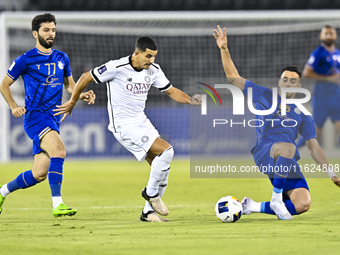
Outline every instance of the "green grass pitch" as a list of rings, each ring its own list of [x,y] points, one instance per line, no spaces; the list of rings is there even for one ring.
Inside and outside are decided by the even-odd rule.
[[[7,196],[0,219],[1,232],[0,239],[1,254],[163,254],[319,254],[339,254],[338,244],[340,239],[339,229],[340,215],[340,190],[328,178],[316,179],[311,178],[307,180],[311,190],[312,206],[309,212],[295,217],[292,221],[280,221],[274,216],[262,214],[243,215],[237,223],[222,223],[215,217],[214,208],[216,201],[223,196],[232,195],[241,199],[245,196],[250,196],[256,201],[268,201],[271,196],[271,185],[267,178],[241,179],[198,179],[190,178],[189,160],[173,160],[168,187],[164,200],[170,211],[168,223],[147,223],[138,221],[144,202],[140,194],[147,182],[149,174],[149,167],[146,162],[140,163],[133,160],[103,161],[65,161],[62,193],[65,203],[78,209],[77,216],[55,219],[52,215],[50,192],[47,181],[26,190],[20,190]],[[31,167],[31,162],[21,162],[0,165],[1,183],[9,182],[21,172]],[[254,164],[251,160],[234,161],[233,164]]]

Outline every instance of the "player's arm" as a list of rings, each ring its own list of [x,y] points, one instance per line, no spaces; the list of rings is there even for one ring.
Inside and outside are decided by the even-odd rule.
[[[226,75],[228,80],[234,85],[243,90],[245,86],[246,80],[240,76],[231,58],[231,56],[229,50],[227,46],[227,39],[226,30],[227,29],[223,28],[223,33],[219,25],[217,27],[218,31],[214,29],[214,33],[213,35],[216,40],[217,45],[220,49],[223,66]]]
[[[26,110],[25,107],[19,107],[14,100],[11,92],[10,87],[14,82],[14,80],[13,80],[6,75],[0,85],[0,91],[4,98],[8,104],[12,112],[13,116],[18,117],[20,117],[25,114]]]
[[[89,91],[85,92],[84,92],[80,94],[79,99],[85,102],[88,102],[88,104],[94,104],[96,96],[92,90]],[[66,90],[67,90],[71,95],[75,86],[75,83],[72,75],[68,77],[64,77],[64,85]]]
[[[185,93],[178,89],[173,87],[170,87],[169,89],[165,91],[166,94],[175,101],[179,103],[195,105],[201,105],[201,95],[197,95],[196,93],[193,97],[191,97]]]
[[[311,138],[313,139],[306,140],[305,142],[307,146],[310,151],[312,158],[318,163],[320,167],[324,170],[334,183],[336,185],[340,187],[340,180],[336,175],[333,170],[334,169],[331,169],[323,151],[315,138]],[[323,169],[328,169],[326,170]]]
[[[313,67],[309,65],[305,65],[304,69],[303,70],[302,75],[304,78],[317,79],[321,79],[326,80],[330,82],[337,83],[339,83],[340,79],[339,80],[339,75],[337,74],[329,76],[323,75],[319,75],[321,74],[316,73]]]
[[[64,115],[61,121],[63,121],[66,117],[68,113],[71,116],[72,111],[78,100],[82,92],[87,86],[91,81],[94,81],[89,71],[85,73],[84,72],[75,85],[72,92],[71,99],[60,106],[57,106],[58,109],[53,110],[55,113],[56,111],[55,116],[59,115],[64,114]]]

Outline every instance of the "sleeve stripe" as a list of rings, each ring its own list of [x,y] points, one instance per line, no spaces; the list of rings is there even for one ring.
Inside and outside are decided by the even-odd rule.
[[[161,88],[158,89],[162,92],[165,91],[171,87],[173,85],[169,82],[165,87]]]
[[[7,74],[9,77],[10,78],[13,80],[14,80],[16,79],[7,72]]]
[[[94,73],[94,69],[93,68],[90,72],[91,75],[97,84],[100,83],[101,83],[101,82]]]

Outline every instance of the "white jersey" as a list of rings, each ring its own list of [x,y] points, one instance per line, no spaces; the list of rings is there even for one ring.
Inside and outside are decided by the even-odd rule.
[[[144,112],[147,96],[151,86],[158,88],[162,92],[167,90],[172,86],[158,64],[152,64],[149,69],[136,70],[132,65],[131,60],[131,55],[117,60],[112,60],[102,65],[91,70],[91,74],[96,83],[101,83],[106,82],[107,86],[108,102],[108,110],[110,122],[109,129],[114,133],[120,125],[129,124],[136,124],[144,122],[147,118]]]

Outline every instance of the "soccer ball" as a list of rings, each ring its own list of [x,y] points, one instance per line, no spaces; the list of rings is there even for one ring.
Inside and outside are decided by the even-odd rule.
[[[238,221],[240,219],[243,212],[242,206],[239,200],[236,198],[232,196],[225,196],[218,200],[215,207],[215,212],[217,217],[221,222],[225,223],[229,223]]]

